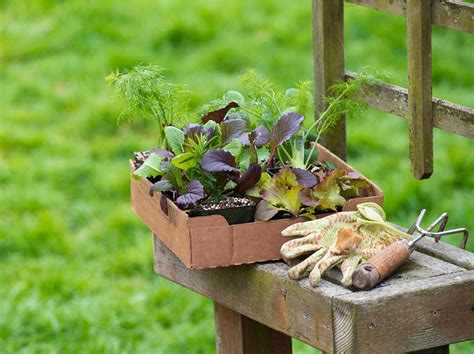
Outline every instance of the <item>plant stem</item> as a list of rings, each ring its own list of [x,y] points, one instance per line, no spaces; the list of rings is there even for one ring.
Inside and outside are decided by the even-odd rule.
[[[328,113],[331,110],[335,103],[339,102],[342,99],[349,89],[349,84],[348,86],[346,82],[346,88],[337,96],[335,100],[330,103],[328,107],[312,125],[308,131],[308,133],[325,118]],[[313,154],[322,133],[326,130],[327,130],[327,125],[325,128],[324,125],[319,130],[316,137],[315,141],[314,141],[309,154],[306,160],[305,161],[305,166],[308,166],[309,162],[310,159]]]

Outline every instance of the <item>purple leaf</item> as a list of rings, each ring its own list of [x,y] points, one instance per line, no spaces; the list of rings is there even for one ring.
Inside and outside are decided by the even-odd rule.
[[[362,178],[362,175],[360,173],[352,171],[351,171],[347,173],[347,176],[353,179],[358,179]]]
[[[256,163],[255,163],[251,165],[250,166],[246,172],[237,180],[237,185],[234,191],[238,194],[244,194],[247,190],[251,188],[260,180],[261,174],[261,167]]]
[[[187,193],[178,197],[176,200],[176,204],[181,208],[184,208],[194,204],[205,197],[204,188],[202,184],[197,180],[192,180],[187,187]]]
[[[297,113],[291,112],[281,116],[273,129],[270,140],[271,145],[276,147],[292,137],[293,135],[297,133],[305,117]]]
[[[308,188],[306,188],[298,193],[298,198],[302,204],[311,207],[315,207],[319,206],[320,202],[317,200],[313,199],[311,195],[311,190]]]
[[[257,220],[264,221],[268,221],[278,213],[278,208],[274,207],[273,205],[269,203],[265,200],[261,200],[257,205],[256,207],[255,214],[254,213],[256,221]]]
[[[239,107],[239,105],[235,102],[233,101],[229,103],[226,106],[216,110],[209,112],[201,118],[203,123],[207,123],[208,121],[212,120],[218,123],[222,122],[224,119],[229,110],[233,108]]]
[[[205,170],[211,172],[240,172],[235,166],[235,160],[233,156],[228,152],[222,149],[218,149],[216,150],[209,150],[202,156],[201,161],[201,167]]]
[[[153,196],[155,191],[162,192],[169,191],[173,189],[173,186],[169,180],[165,179],[161,179],[161,180],[153,184],[150,188],[149,192],[150,196]]]
[[[220,123],[222,144],[224,145],[230,142],[234,138],[236,138],[241,135],[244,130],[246,129],[247,123],[245,120],[239,119],[235,119],[231,120],[225,120]]]
[[[250,132],[242,134],[238,139],[242,144],[247,146],[251,144],[249,140],[249,135],[253,133],[254,135],[255,133],[254,143],[256,147],[260,147],[266,144],[270,141],[270,134],[267,128],[263,126],[259,126],[254,130]]]
[[[213,135],[214,131],[214,129],[213,128],[207,129],[203,126],[199,124],[188,124],[183,130],[185,140],[191,139],[196,140],[197,135],[198,136],[207,136],[207,139],[208,138]]]
[[[306,170],[299,168],[292,168],[292,171],[296,176],[298,184],[303,185],[306,187],[312,187],[317,184],[317,180],[315,176],[310,172]]]
[[[155,153],[163,157],[170,159],[174,157],[174,154],[171,152],[163,149],[157,148],[150,150],[151,153]]]

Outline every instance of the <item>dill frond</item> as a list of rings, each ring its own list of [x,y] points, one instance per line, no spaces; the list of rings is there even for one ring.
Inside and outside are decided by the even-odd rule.
[[[151,118],[155,120],[159,125],[158,138],[160,146],[164,144],[164,127],[171,125],[180,127],[187,116],[188,101],[185,94],[188,92],[183,85],[174,84],[170,82],[166,81],[164,74],[165,70],[157,65],[137,65],[131,69],[120,72],[115,72],[109,75],[106,79],[109,85],[113,87],[117,95],[124,100],[127,106],[127,110],[120,115],[119,119],[125,117],[142,119]]]
[[[286,93],[270,80],[257,75],[256,70],[249,70],[241,74],[240,81],[247,91],[247,95],[251,101],[243,107],[248,113],[256,118],[259,124],[263,124],[270,129],[281,115],[283,111],[284,97]]]

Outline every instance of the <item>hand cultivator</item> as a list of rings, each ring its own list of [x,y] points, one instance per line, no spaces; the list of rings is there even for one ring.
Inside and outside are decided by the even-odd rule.
[[[395,242],[363,264],[352,274],[352,285],[359,290],[369,290],[375,286],[398,269],[408,258],[414,249],[417,242],[426,236],[434,238],[437,243],[443,237],[456,234],[464,234],[460,247],[465,250],[468,238],[468,230],[464,228],[453,229],[444,231],[449,217],[447,212],[440,215],[427,229],[423,229],[420,225],[427,209],[423,209],[420,213],[415,223],[408,229],[407,234],[411,235],[415,235],[412,241],[407,241],[406,239]],[[431,231],[439,224],[438,232]]]

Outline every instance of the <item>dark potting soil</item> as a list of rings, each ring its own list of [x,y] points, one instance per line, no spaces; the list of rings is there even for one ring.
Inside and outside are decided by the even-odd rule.
[[[253,206],[256,204],[248,198],[240,197],[229,197],[221,201],[214,203],[198,203],[194,209],[195,210],[202,210],[206,211],[213,210],[217,210],[231,208],[235,208],[247,206]]]

